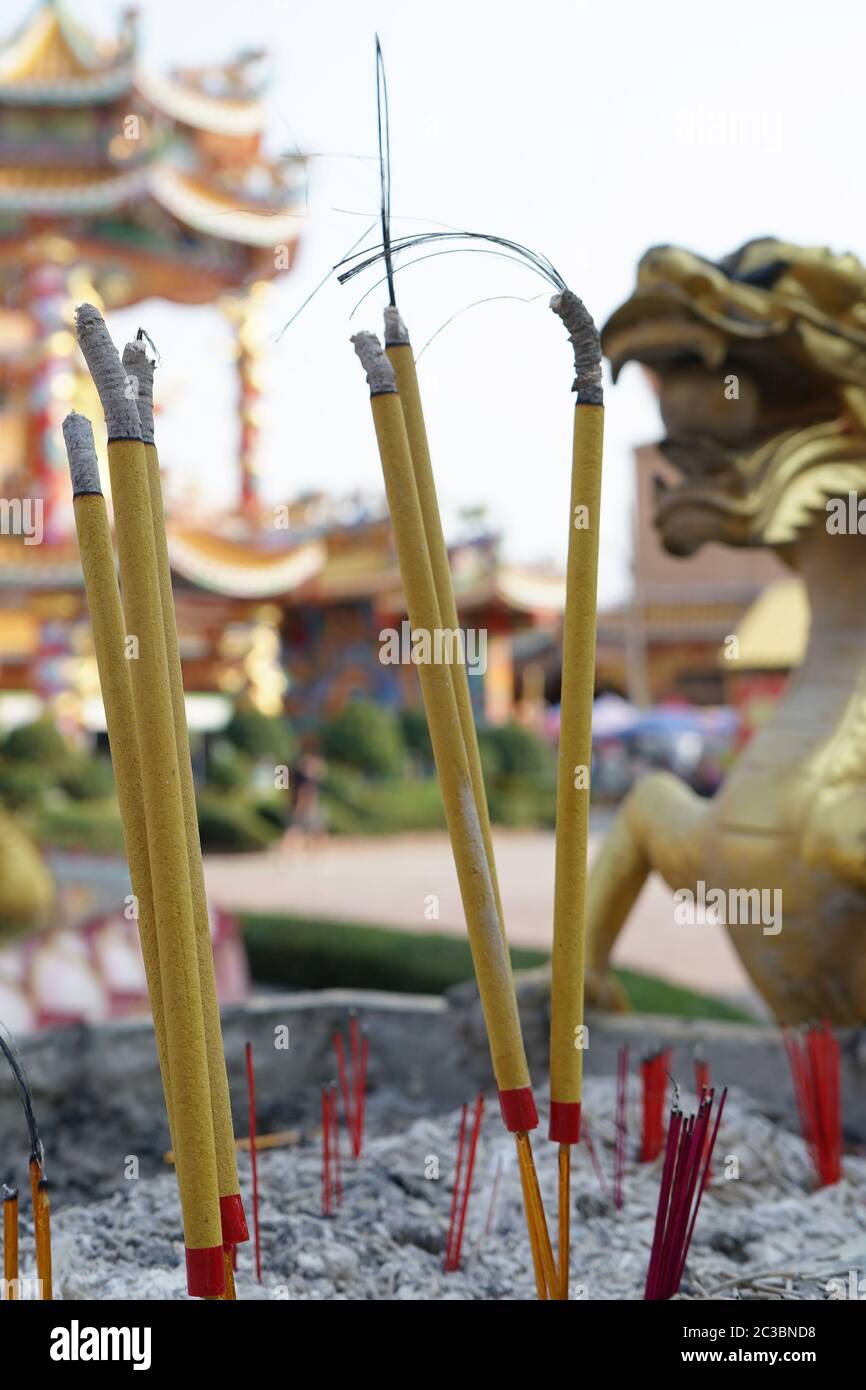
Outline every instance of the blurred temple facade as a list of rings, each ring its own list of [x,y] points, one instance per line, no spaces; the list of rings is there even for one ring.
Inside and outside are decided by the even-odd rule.
[[[110,312],[155,297],[187,305],[220,305],[233,328],[238,400],[237,505],[205,527],[178,509],[169,517],[170,543],[191,727],[205,732],[226,722],[229,696],[246,695],[268,713],[285,707],[301,725],[361,693],[396,704],[418,700],[415,668],[379,661],[379,632],[405,617],[390,529],[379,503],[308,496],[276,509],[261,502],[257,485],[258,359],[257,316],[268,282],[292,269],[302,223],[306,175],[303,157],[275,160],[265,154],[260,51],[247,51],[219,66],[177,69],[164,78],[142,71],[137,62],[135,12],[125,14],[114,40],[96,40],[58,0],[45,0],[15,34],[0,40],[0,728],[34,717],[46,700],[59,718],[98,732],[102,716],[84,601],[60,423],[73,406],[99,419],[97,403],[76,347],[72,321],[75,304],[87,299]],[[494,537],[483,533],[455,547],[452,555],[461,621],[489,632],[487,670],[472,684],[477,705],[493,720],[508,717],[515,694],[513,640],[528,629],[556,632],[565,595],[560,577],[509,568],[501,562]]]

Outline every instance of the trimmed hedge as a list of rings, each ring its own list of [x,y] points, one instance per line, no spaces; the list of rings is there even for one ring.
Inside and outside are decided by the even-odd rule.
[[[375,989],[403,993],[440,993],[472,977],[472,960],[467,940],[458,936],[409,932],[322,919],[313,920],[292,916],[244,915],[242,924],[252,977],[258,982],[297,989],[346,988]],[[512,952],[515,968],[527,968],[545,963],[546,953],[518,948]]]
[[[418,933],[354,923],[287,915],[243,914],[243,936],[254,981],[290,989],[356,988],[406,993],[437,994],[474,977],[467,938],[448,934]],[[625,990],[632,1009],[637,1012],[701,1019],[756,1022],[752,1016],[723,1000],[697,993],[672,983],[631,970],[614,971]],[[531,969],[549,961],[548,952],[515,946],[510,952],[515,970]]]

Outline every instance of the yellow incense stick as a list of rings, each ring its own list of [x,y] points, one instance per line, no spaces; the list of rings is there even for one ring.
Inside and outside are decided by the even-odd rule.
[[[142,428],[159,583],[184,822],[207,1053],[223,1239],[228,1246],[249,1240],[240,1193],[230,1096],[222,1038],[193,775],[191,763],[179,643],[170,567],[158,455],[154,440],[153,409],[153,365],[141,343],[128,343],[121,360],[135,397]]]
[[[101,485],[91,423],[73,411],[64,422],[63,429],[72,480],[74,514],[93,640],[133,894],[137,904],[137,918],[170,1133],[173,1141],[172,1103],[160,969],[138,743],[137,737],[129,737],[136,724],[129,661],[125,659],[125,629],[109,522]]]
[[[582,1079],[586,874],[590,789],[592,703],[593,699],[603,423],[600,376],[601,357],[596,328],[581,302],[568,290],[554,299],[553,306],[570,330],[578,373],[578,398],[574,417],[573,460],[563,649],[556,826],[556,856],[550,1046],[551,1114],[550,1139],[568,1145],[578,1141]]]
[[[172,1096],[178,1184],[183,1214],[189,1293],[199,1297],[215,1296],[224,1291],[224,1266],[212,1112],[185,829],[146,462],[138,414],[118,356],[99,313],[90,305],[81,305],[75,314],[79,342],[101,399],[106,418],[109,461],[118,540],[123,601],[141,767],[159,951]]]
[[[441,519],[414,356],[406,328],[395,305],[384,310],[386,352],[394,370],[397,389],[403,412],[441,618],[445,628],[455,634],[459,629],[459,622],[447,549]],[[504,936],[505,925],[492,842],[490,821],[474,716],[465,664],[457,662],[450,669],[474,795],[501,927]]]
[[[420,663],[419,676],[459,883],[475,971],[504,1123],[515,1135],[524,1183],[527,1221],[533,1257],[544,1271],[544,1284],[556,1293],[555,1271],[527,1133],[538,1121],[528,1072],[507,945],[503,933],[475,797],[455,693],[448,666]],[[413,630],[433,634],[441,625],[441,615],[407,433],[393,367],[373,334],[361,333],[352,338],[371,390],[371,405],[409,620]]]
[[[559,1148],[559,1285],[561,1298],[568,1299],[570,1222],[570,1145],[579,1141],[583,1062],[586,892],[596,625],[596,599],[599,544],[603,426],[600,343],[597,330],[583,303],[567,289],[553,298],[551,306],[568,328],[575,355],[577,401],[574,422],[565,612],[563,633],[556,825],[556,854],[551,999],[550,1066],[551,1109],[549,1135]]]
[[[3,1209],[3,1277],[7,1300],[13,1301],[18,1298],[19,1263],[19,1202],[17,1189],[4,1186]]]
[[[450,673],[448,666],[427,661],[418,667],[431,738],[449,828],[497,1084],[500,1092],[527,1092],[531,1100],[531,1089],[507,950],[503,941]],[[364,333],[352,338],[371,386],[371,403],[407,608],[412,629],[431,633],[441,626],[441,618],[400,399],[397,394],[393,369],[374,335]]]

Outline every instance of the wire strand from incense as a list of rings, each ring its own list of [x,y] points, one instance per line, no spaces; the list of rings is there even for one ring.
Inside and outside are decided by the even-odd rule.
[[[523,268],[528,268],[526,262],[519,257],[501,252],[492,251],[486,248],[463,247],[430,252],[426,255],[418,257],[399,266],[395,267],[395,274],[430,259],[459,254],[481,254],[506,260]],[[381,285],[385,283],[386,277],[382,277],[369,288],[354,305],[349,317],[353,318],[359,308]]]
[[[44,1149],[40,1136],[33,1105],[32,1093],[27,1076],[16,1045],[8,1030],[0,1021],[0,1047],[12,1072],[16,1088],[24,1110],[30,1144],[30,1159],[38,1163],[41,1171],[44,1175]]]
[[[527,304],[537,302],[544,294],[532,296],[502,295],[489,296],[472,302],[459,309],[443,322],[425,342],[415,358],[416,365],[437,337],[461,316],[474,308],[494,302],[507,301],[513,301]]]
[[[390,231],[391,199],[391,167],[389,115],[387,82],[381,45],[377,33],[375,40],[377,133],[380,181],[380,218],[382,230],[382,243],[390,305],[396,305]]]
[[[435,231],[409,234],[396,240],[390,239],[388,251],[392,257],[412,248],[434,242],[461,240],[468,241],[482,241],[512,252],[519,258],[532,267],[555,288],[561,292],[567,290],[567,285],[549,258],[510,239],[493,234],[464,231],[459,232]],[[349,266],[337,277],[341,285],[384,258],[385,247],[381,243],[368,253],[350,253],[333,268],[339,272],[341,265]],[[358,262],[353,265],[348,264],[353,260]],[[363,254],[363,259],[357,259]]]
[[[282,339],[283,335],[292,325],[329,281],[334,273],[333,265],[307,296],[278,333],[275,340],[278,342]],[[351,254],[370,234],[375,228],[378,223],[374,220],[355,241],[347,254]]]

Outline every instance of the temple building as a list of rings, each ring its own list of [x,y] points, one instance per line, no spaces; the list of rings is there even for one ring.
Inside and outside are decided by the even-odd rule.
[[[76,346],[72,321],[75,304],[86,299],[111,312],[151,298],[223,308],[234,331],[238,407],[237,502],[231,513],[202,525],[180,510],[169,516],[169,542],[192,727],[220,727],[229,697],[246,694],[267,712],[286,708],[302,725],[359,693],[397,703],[418,698],[414,668],[384,666],[379,659],[379,632],[404,614],[397,565],[388,522],[379,503],[321,497],[296,499],[282,508],[263,505],[257,488],[258,377],[256,315],[268,282],[292,270],[301,231],[306,172],[303,157],[273,159],[265,150],[261,51],[247,51],[220,66],[178,69],[163,77],[143,71],[137,60],[135,13],[125,15],[116,39],[101,42],[82,29],[61,0],[43,0],[18,32],[0,42],[0,730],[35,714],[46,699],[59,716],[98,729],[101,709],[84,605],[61,423],[72,406],[98,419],[96,402]],[[565,593],[559,577],[510,569],[501,563],[493,537],[481,535],[455,548],[453,558],[462,621],[490,631],[488,666],[475,697],[493,719],[507,716],[514,696],[512,637],[529,627],[557,628]]]

